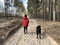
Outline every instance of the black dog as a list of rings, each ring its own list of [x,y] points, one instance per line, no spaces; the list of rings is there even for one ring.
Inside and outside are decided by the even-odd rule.
[[[37,39],[39,37],[41,40],[41,26],[39,24],[36,28]]]

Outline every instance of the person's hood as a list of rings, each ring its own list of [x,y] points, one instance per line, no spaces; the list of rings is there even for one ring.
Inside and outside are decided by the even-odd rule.
[[[27,17],[23,17],[23,19],[27,19]]]

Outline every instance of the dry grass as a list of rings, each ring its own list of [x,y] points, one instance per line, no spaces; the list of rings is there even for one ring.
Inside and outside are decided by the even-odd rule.
[[[6,27],[6,26],[1,28],[0,26],[0,39],[5,39],[5,38],[9,33],[11,31],[19,25],[20,25],[21,20],[14,20],[16,21],[13,20],[12,22],[9,20],[11,24]],[[4,23],[3,21],[2,25]],[[6,22],[8,22],[7,20]],[[20,21],[20,22],[19,23],[19,21]]]

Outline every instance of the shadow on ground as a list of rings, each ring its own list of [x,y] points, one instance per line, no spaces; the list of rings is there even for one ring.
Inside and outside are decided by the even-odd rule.
[[[45,39],[47,37],[47,33],[43,32],[45,33],[41,34],[41,39]]]
[[[0,41],[0,45],[3,45],[3,42],[5,41],[1,40]]]
[[[6,38],[7,39],[5,39],[2,41],[1,41],[0,45],[4,45],[4,44],[8,39],[9,38],[13,36],[21,27],[21,25],[19,25],[19,26],[11,31]]]
[[[22,26],[18,26],[18,27],[12,30],[8,35],[7,39],[15,34],[21,27]]]
[[[47,33],[45,32],[41,34],[41,39],[45,39],[47,37]],[[37,37],[36,32],[29,32],[28,35],[34,35],[34,33]]]
[[[36,34],[36,32],[30,32],[27,34],[31,35]]]

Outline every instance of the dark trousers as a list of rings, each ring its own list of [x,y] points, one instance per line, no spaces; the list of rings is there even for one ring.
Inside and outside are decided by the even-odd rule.
[[[29,27],[26,27],[28,26],[24,27],[24,34],[28,33],[27,28]]]

